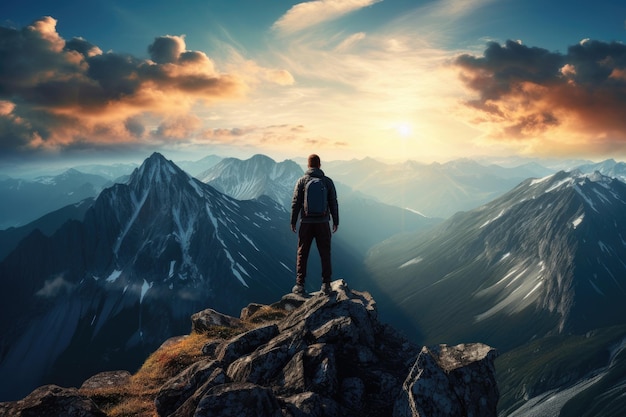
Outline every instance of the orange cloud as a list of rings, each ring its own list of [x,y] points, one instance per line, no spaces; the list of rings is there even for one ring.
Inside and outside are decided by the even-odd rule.
[[[24,29],[1,28],[0,33],[0,141],[0,148],[10,154],[35,149],[60,149],[73,146],[128,143],[145,141],[155,138],[181,140],[201,128],[201,120],[188,114],[198,103],[211,105],[218,102],[243,98],[253,85],[261,81],[268,81],[285,85],[293,82],[291,75],[285,71],[259,68],[258,79],[253,79],[247,74],[220,72],[213,60],[202,51],[187,51],[184,36],[158,36],[148,48],[150,59],[141,59],[133,56],[111,52],[103,53],[101,49],[80,37],[66,41],[56,31],[56,20],[45,16]],[[147,123],[159,126],[152,135],[147,134]]]
[[[573,150],[586,152],[626,147],[626,76],[626,45],[617,42],[609,43],[585,40],[577,45],[571,46],[565,54],[525,46],[510,40],[504,46],[490,42],[482,57],[463,55],[455,59],[455,64],[461,71],[461,79],[470,90],[476,93],[477,97],[466,102],[466,106],[478,111],[477,123],[488,126],[491,137],[504,141],[533,142],[538,148],[545,144],[552,148],[566,148],[571,144]]]

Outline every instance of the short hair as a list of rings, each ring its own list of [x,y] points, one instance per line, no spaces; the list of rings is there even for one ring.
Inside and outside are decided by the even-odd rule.
[[[308,167],[311,168],[320,168],[321,166],[321,161],[319,156],[315,154],[311,154],[308,158]]]

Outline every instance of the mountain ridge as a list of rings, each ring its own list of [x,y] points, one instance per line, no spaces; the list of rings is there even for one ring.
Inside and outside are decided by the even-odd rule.
[[[367,264],[381,276],[388,276],[391,268],[401,277],[387,284],[390,294],[402,287],[403,300],[395,299],[405,307],[442,286],[448,288],[453,282],[464,290],[455,289],[452,293],[462,295],[456,302],[468,309],[460,321],[475,327],[499,317],[515,318],[518,313],[545,316],[533,326],[546,325],[542,332],[571,330],[578,332],[615,323],[615,313],[621,309],[618,299],[624,286],[613,279],[626,267],[618,261],[626,249],[618,231],[626,227],[626,218],[622,211],[626,201],[626,185],[619,181],[602,176],[591,177],[562,172],[541,179],[528,180],[500,198],[472,211],[458,214],[421,236],[411,235],[384,243],[373,249]],[[449,302],[440,306],[422,310],[424,314],[432,316],[438,313],[454,321]],[[520,331],[518,343],[534,336],[528,328],[527,333]],[[586,293],[597,294],[594,285],[608,296],[604,300]],[[581,278],[589,273],[604,277],[591,280]],[[591,309],[603,312],[586,318]],[[501,347],[494,339],[485,338],[490,343]],[[530,306],[538,306],[536,313],[530,313]],[[420,280],[410,280],[410,276],[418,276]],[[573,302],[574,294],[578,294],[577,302]],[[600,230],[605,240],[597,235]],[[575,257],[581,260],[574,264]],[[484,310],[481,305],[490,306]]]
[[[154,154],[132,174],[128,184],[116,184],[101,193],[81,221],[69,221],[50,237],[35,231],[0,263],[0,281],[5,291],[0,296],[3,316],[8,319],[0,324],[3,335],[0,363],[0,376],[20,374],[24,380],[11,388],[23,390],[41,379],[75,380],[98,363],[83,353],[86,345],[93,346],[103,360],[97,367],[111,361],[133,368],[158,341],[185,327],[188,315],[210,304],[228,313],[251,300],[270,300],[292,284],[293,272],[290,268],[295,244],[289,228],[277,229],[276,224],[288,224],[288,214],[276,203],[268,198],[249,201],[238,201],[189,176],[159,154]],[[30,260],[33,253],[40,254],[37,263]],[[29,365],[27,369],[19,363],[26,358]]]

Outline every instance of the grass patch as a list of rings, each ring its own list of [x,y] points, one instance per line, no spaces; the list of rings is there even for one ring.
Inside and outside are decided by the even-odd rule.
[[[247,319],[246,323],[251,326],[261,323],[272,322],[278,321],[286,317],[290,313],[285,310],[274,308],[270,306],[263,306],[257,311]]]
[[[81,389],[81,393],[92,399],[108,417],[158,417],[155,409],[154,400],[162,385],[188,367],[203,357],[202,348],[206,344],[217,339],[227,340],[247,331],[256,328],[265,323],[278,321],[290,314],[286,311],[268,306],[263,306],[238,327],[213,326],[202,334],[193,332],[189,335],[171,339],[165,343],[156,351],[148,357],[142,366],[130,379],[129,383],[116,386],[110,386],[94,389]]]
[[[154,404],[154,399],[163,384],[190,365],[202,358],[202,347],[211,339],[205,334],[193,334],[169,341],[148,357],[141,368],[130,378],[130,382],[124,385],[94,389],[84,389],[80,392],[91,398],[98,406],[104,412],[110,417],[156,417],[157,413]]]

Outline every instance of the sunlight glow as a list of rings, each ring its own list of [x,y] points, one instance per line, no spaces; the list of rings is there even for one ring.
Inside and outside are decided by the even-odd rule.
[[[405,138],[411,136],[413,130],[411,125],[408,123],[400,123],[395,127],[396,131],[401,137]]]

